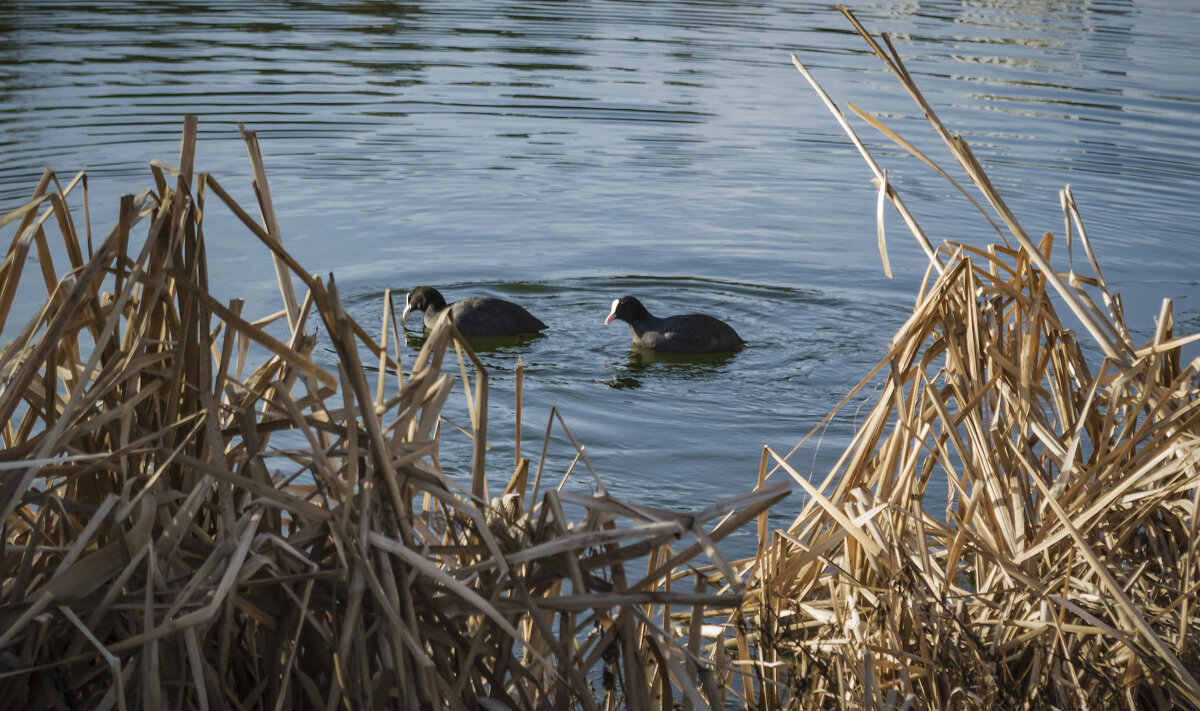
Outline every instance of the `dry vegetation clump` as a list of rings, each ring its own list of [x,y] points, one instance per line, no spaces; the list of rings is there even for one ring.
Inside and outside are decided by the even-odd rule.
[[[1069,189],[1062,192],[1067,244],[1077,232],[1091,268],[1091,276],[1051,268],[1051,234],[1035,244],[1017,223],[961,138],[948,133],[923,99],[886,35],[882,47],[843,9],[848,18],[912,95],[1015,242],[981,249],[953,242],[935,251],[840,113],[800,63],[795,62],[849,133],[876,174],[883,199],[891,199],[931,258],[931,269],[912,315],[895,336],[879,368],[856,387],[878,386],[877,396],[849,448],[823,482],[811,483],[774,451],[764,454],[764,466],[788,472],[810,497],[792,525],[762,541],[745,604],[734,617],[746,630],[740,643],[757,654],[757,700],[763,708],[1077,709],[1200,708],[1200,619],[1196,614],[1200,564],[1197,508],[1200,504],[1200,386],[1196,362],[1183,365],[1180,347],[1200,337],[1174,337],[1171,302],[1165,301],[1149,342],[1138,345],[1096,263]],[[1060,316],[1055,304],[1066,304],[1070,321]],[[890,136],[892,132],[854,109]]]
[[[1200,708],[1200,622],[1197,618],[1200,397],[1197,363],[1184,365],[1180,348],[1200,335],[1176,338],[1167,301],[1148,342],[1138,345],[1097,264],[1069,189],[1062,192],[1066,245],[1079,236],[1091,274],[1051,267],[1052,235],[1034,242],[1018,224],[962,139],[949,133],[923,98],[885,35],[886,50],[845,13],[911,94],[1002,224],[999,243],[982,248],[955,241],[935,249],[839,111],[797,61],[873,169],[880,188],[879,211],[890,200],[931,260],[913,315],[897,333],[884,360],[847,397],[878,388],[853,442],[822,482],[810,482],[781,455],[765,450],[757,490],[688,515],[625,503],[609,497],[576,443],[571,466],[554,485],[542,478],[555,424],[575,444],[562,418],[551,412],[537,468],[520,455],[502,493],[491,495],[486,465],[488,373],[448,322],[433,331],[403,379],[394,314],[386,296],[378,340],[344,312],[335,286],[309,274],[284,250],[255,136],[246,132],[262,224],[253,220],[210,175],[193,173],[196,120],[187,120],[178,170],[153,162],[154,188],[123,199],[117,226],[93,249],[89,224],[81,238],[66,199],[87,185],[82,173],[64,187],[47,171],[29,203],[0,220],[17,228],[0,276],[0,375],[0,498],[5,529],[0,541],[0,708],[179,709],[711,709],[739,702],[758,709]],[[208,290],[203,215],[215,195],[269,251],[279,278],[282,309],[251,319],[243,302],[219,302]],[[469,492],[447,475],[438,461],[442,404],[455,392],[455,370],[467,395],[473,451]],[[22,277],[45,283],[46,301],[20,332],[5,331]],[[790,487],[771,473],[789,474],[808,500],[787,530],[768,531],[766,512]],[[749,561],[727,562],[715,543],[752,520],[759,526],[759,553]],[[592,474],[594,495],[563,487],[580,462]],[[856,113],[945,175],[931,160],[857,108]],[[57,229],[69,267],[60,276],[48,234]],[[318,323],[329,363],[316,359]]]
[[[48,170],[28,203],[0,220],[17,228],[0,278],[0,332],[9,318],[22,275],[46,287],[46,302],[0,352],[0,504],[5,533],[0,540],[0,709],[582,709],[721,708],[731,693],[732,664],[723,645],[704,640],[742,599],[739,575],[714,545],[788,493],[782,482],[688,515],[623,503],[608,496],[597,478],[592,496],[549,481],[520,456],[503,492],[490,496],[486,468],[487,374],[462,337],[446,322],[433,331],[401,382],[400,346],[387,297],[378,340],[344,312],[334,284],[309,275],[283,248],[255,135],[245,133],[262,222],[255,222],[210,175],[193,173],[196,121],[186,121],[179,168],[153,163],[154,188],[122,200],[118,225],[93,249],[89,223],[81,236],[66,199],[87,187],[82,173],[64,188]],[[278,274],[283,308],[268,316],[262,306],[220,301],[209,292],[203,216],[217,202],[223,203],[268,250]],[[440,410],[454,389],[459,372],[470,408],[473,455],[470,492],[449,478],[438,462]],[[52,232],[59,232],[68,265],[61,277],[54,265]],[[540,462],[545,463],[552,425],[567,426],[552,411]],[[144,241],[133,236],[138,223],[147,224]]]

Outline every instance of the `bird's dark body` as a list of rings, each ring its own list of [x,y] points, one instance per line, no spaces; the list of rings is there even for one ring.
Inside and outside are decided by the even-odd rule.
[[[629,324],[632,341],[635,346],[666,353],[695,354],[730,352],[739,349],[745,343],[732,327],[716,318],[703,314],[688,314],[665,317],[655,317],[634,297],[624,297],[614,303],[613,310],[606,322],[616,318]]]
[[[449,306],[451,313],[451,321],[463,336],[492,336],[515,335],[539,332],[547,328],[546,324],[515,303],[489,297],[472,297],[455,302]],[[434,321],[441,313],[426,309],[424,317],[425,325],[430,328]]]
[[[410,291],[406,298],[406,306],[403,317],[413,310],[422,311],[425,328],[432,328],[445,311],[449,309],[451,322],[465,337],[509,336],[536,333],[545,330],[548,326],[517,304],[500,299],[488,297],[470,297],[448,305],[440,292],[430,286],[419,286]]]
[[[676,353],[711,353],[735,350],[745,343],[733,328],[713,317],[702,314],[686,314],[662,318],[653,317],[629,324],[632,341],[637,346],[661,352]]]

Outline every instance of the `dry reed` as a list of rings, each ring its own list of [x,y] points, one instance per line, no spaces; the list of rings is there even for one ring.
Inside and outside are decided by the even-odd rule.
[[[792,59],[856,144],[877,177],[881,197],[895,205],[932,262],[913,314],[895,335],[883,361],[856,387],[879,386],[874,404],[850,445],[823,481],[811,483],[780,454],[764,451],[763,472],[786,471],[809,497],[791,526],[763,537],[743,606],[734,616],[746,668],[757,678],[750,700],[760,708],[951,709],[1017,709],[1200,708],[1200,620],[1197,616],[1200,396],[1196,362],[1183,365],[1180,348],[1200,336],[1174,337],[1171,301],[1164,301],[1151,341],[1136,346],[1120,305],[1101,274],[1069,189],[1061,191],[1067,243],[1079,236],[1092,274],[1052,269],[1050,233],[1036,243],[1022,230],[962,138],[949,132],[925,101],[886,34],[880,45],[845,8],[840,8],[919,106],[1006,230],[1000,243],[981,248],[954,241],[935,249],[832,101],[798,60]],[[1056,311],[1064,303],[1092,345],[1090,353]],[[853,110],[932,167],[932,161],[864,112]],[[935,481],[949,492],[944,502],[928,495]]]
[[[1195,362],[1184,367],[1172,324],[1171,303],[1165,301],[1151,341],[1138,347],[1098,267],[1069,189],[1062,194],[1067,244],[1078,234],[1092,275],[1051,268],[1052,236],[1033,242],[1008,210],[964,141],[940,124],[885,35],[881,45],[842,10],[919,105],[1009,234],[984,215],[1005,244],[934,246],[834,104],[796,61],[870,164],[884,201],[894,204],[932,263],[918,303],[880,363],[850,395],[881,379],[878,398],[850,446],[823,482],[811,483],[781,455],[764,450],[758,490],[686,515],[615,501],[603,491],[590,497],[541,483],[555,425],[575,446],[575,459],[596,475],[558,413],[551,411],[536,473],[522,457],[500,496],[487,491],[487,372],[448,323],[434,330],[401,383],[398,338],[387,298],[378,341],[344,313],[335,286],[309,275],[284,249],[256,139],[246,132],[262,224],[236,204],[211,175],[192,175],[196,121],[186,121],[179,169],[153,162],[154,189],[122,199],[119,222],[97,249],[80,238],[66,199],[87,185],[82,173],[64,187],[47,171],[29,203],[0,220],[18,226],[0,278],[0,330],[7,321],[32,249],[48,294],[45,304],[0,354],[3,604],[0,614],[0,708],[684,708],[717,708],[736,701],[758,708],[1200,708],[1196,615],[1199,404]],[[203,227],[205,197],[211,194],[232,211],[273,256],[283,304],[277,314],[249,321],[240,300],[222,304],[208,292]],[[455,388],[442,363],[452,348],[458,353],[474,443],[469,493],[444,474],[438,459],[440,409]],[[809,501],[787,530],[768,531],[766,511],[787,489],[769,479],[781,470],[805,490]],[[759,554],[749,561],[727,562],[714,544],[751,520],[759,524]],[[314,361],[313,311],[337,357],[333,368]],[[1102,356],[1089,358],[1054,304],[1064,303]],[[70,266],[59,278],[46,232],[59,230]],[[880,122],[854,110],[896,142],[947,175]],[[150,221],[141,252],[129,252],[133,226]],[[926,495],[936,476],[949,493],[943,506]]]
[[[7,323],[22,275],[45,282],[46,302],[0,353],[0,500],[5,528],[0,544],[0,708],[211,709],[721,708],[730,697],[734,672],[724,644],[704,640],[742,599],[739,574],[714,545],[788,492],[783,482],[686,514],[623,503],[608,496],[597,478],[593,496],[542,483],[541,463],[530,483],[530,461],[520,457],[502,493],[489,495],[486,465],[487,371],[448,321],[433,331],[401,383],[396,320],[386,297],[378,339],[344,313],[335,285],[308,274],[284,248],[255,134],[245,131],[261,222],[254,220],[210,175],[193,173],[197,120],[187,118],[178,169],[152,162],[153,188],[121,200],[119,222],[94,250],[88,223],[82,240],[66,200],[87,187],[82,173],[65,187],[47,170],[29,203],[0,219],[0,226],[17,225],[0,280],[0,330]],[[219,301],[209,292],[203,216],[220,202],[266,247],[278,275],[282,305],[272,316],[258,305]],[[474,437],[470,492],[455,483],[438,463],[440,409],[456,388],[445,360],[458,352]],[[319,319],[334,364],[321,366],[311,324]],[[69,263],[60,278],[50,241],[58,231]],[[552,410],[540,461],[544,463],[553,426],[569,429]],[[138,223],[148,223],[144,241],[133,237]]]

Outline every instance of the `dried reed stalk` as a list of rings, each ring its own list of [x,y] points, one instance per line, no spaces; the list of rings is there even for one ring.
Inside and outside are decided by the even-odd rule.
[[[1174,337],[1170,301],[1165,301],[1151,342],[1135,348],[1119,305],[1100,273],[1069,189],[1061,193],[1069,241],[1076,227],[1094,274],[1058,273],[1050,267],[1052,235],[1033,243],[1006,207],[963,139],[948,132],[927,104],[886,36],[886,50],[845,10],[841,9],[919,105],[1017,245],[981,248],[950,241],[930,255],[936,278],[926,283],[911,317],[895,335],[887,355],[855,392],[884,372],[877,400],[845,453],[823,481],[813,484],[775,451],[764,452],[763,472],[784,470],[808,493],[808,502],[790,527],[764,535],[743,605],[735,615],[751,701],[760,708],[1038,708],[1200,708],[1200,620],[1197,616],[1200,394],[1195,362],[1182,367],[1179,347],[1200,336]],[[1066,303],[1104,357],[1089,356],[1055,309]],[[890,185],[882,188],[928,252],[929,243]],[[928,494],[933,481],[944,482],[949,497],[941,503]],[[798,60],[794,62],[839,118],[841,114]],[[877,176],[885,176],[855,139]]]
[[[262,222],[255,221],[210,175],[192,173],[197,121],[188,117],[178,169],[152,162],[154,188],[122,199],[119,222],[97,248],[82,242],[66,202],[82,175],[65,187],[47,170],[28,203],[0,220],[17,226],[0,278],[0,330],[7,321],[32,248],[48,294],[43,307],[0,352],[0,499],[5,527],[0,543],[0,708],[178,709],[541,708],[721,708],[732,676],[725,644],[705,642],[703,620],[719,621],[741,602],[741,581],[677,583],[708,558],[717,575],[739,576],[713,545],[788,493],[782,482],[687,515],[552,489],[528,494],[529,460],[520,459],[501,496],[488,499],[484,464],[487,401],[486,372],[448,321],[434,330],[401,383],[394,317],[387,302],[378,341],[345,313],[334,285],[308,274],[284,248],[256,136],[244,130]],[[276,316],[254,320],[242,301],[220,302],[208,290],[203,216],[214,195],[263,243],[278,274],[282,307]],[[455,380],[443,366],[451,346],[462,353],[475,437],[471,493],[463,490],[439,467],[437,423]],[[325,366],[313,358],[318,341],[307,324],[318,319],[335,361]],[[60,279],[49,242],[56,227],[69,260]],[[367,358],[380,370],[373,388],[363,370]],[[130,251],[141,224],[148,225],[140,252]]]

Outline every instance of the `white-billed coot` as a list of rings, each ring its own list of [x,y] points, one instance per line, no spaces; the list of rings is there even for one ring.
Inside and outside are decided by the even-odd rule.
[[[729,352],[739,348],[745,343],[732,327],[716,318],[702,314],[689,314],[666,317],[654,317],[633,295],[613,300],[610,312],[605,321],[606,325],[616,318],[628,323],[634,345],[659,352],[693,354]]]

